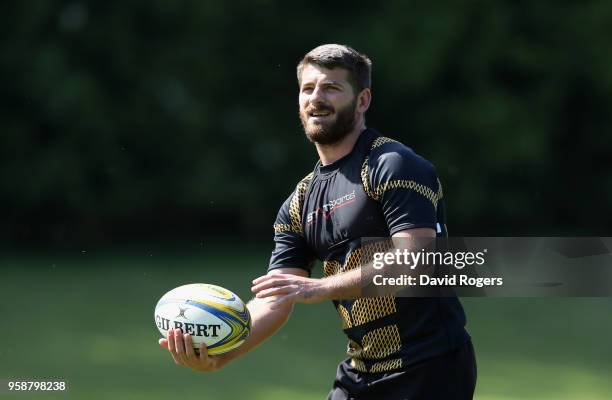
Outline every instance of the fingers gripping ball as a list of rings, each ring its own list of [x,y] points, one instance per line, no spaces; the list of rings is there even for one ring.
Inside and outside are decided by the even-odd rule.
[[[237,295],[226,289],[215,285],[198,283],[181,286],[166,293],[158,302],[155,308],[155,323],[162,335],[166,338],[168,329],[180,329],[184,333],[189,333],[192,337],[193,347],[197,349],[202,342],[206,344],[210,355],[220,354],[233,350],[242,344],[248,336],[251,325],[251,320],[249,312],[245,304]]]

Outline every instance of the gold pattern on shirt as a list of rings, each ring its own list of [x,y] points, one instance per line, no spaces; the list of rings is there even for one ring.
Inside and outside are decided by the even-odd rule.
[[[382,145],[386,143],[395,142],[397,142],[396,141],[390,138],[381,136],[377,138],[372,142],[371,149],[373,149]]]
[[[305,194],[308,187],[309,183],[313,176],[312,172],[305,177],[300,181],[296,187],[294,194],[290,201],[289,206],[289,214],[291,226],[291,231],[298,234],[303,235],[302,220],[301,216],[304,203]]]
[[[275,224],[273,225],[275,233],[279,233],[288,231],[292,231],[292,225],[286,224]]]
[[[387,316],[396,312],[396,304],[394,296],[386,296],[384,297],[380,297],[362,298],[355,300],[351,308],[352,319],[354,322],[354,326],[362,325],[374,320]]]
[[[323,268],[324,276],[327,277],[337,274],[340,269],[340,264],[338,261],[334,260],[325,260],[327,261],[323,261]]]
[[[340,305],[338,305],[337,310],[341,318],[342,322],[342,329],[347,329],[352,327],[353,325],[348,311],[344,306]]]
[[[440,198],[438,194],[442,192],[435,192],[430,188],[413,180],[393,180],[384,183],[378,186],[374,191],[376,198],[380,198],[385,192],[391,189],[396,189],[400,188],[414,191],[428,199],[433,205],[436,210]]]
[[[401,368],[403,364],[401,358],[396,359],[392,359],[375,363],[370,367],[369,372],[371,373],[384,372]]]
[[[365,334],[362,339],[362,346],[363,350],[361,354],[354,356],[358,358],[377,359],[382,359],[400,350],[401,346],[401,339],[399,333],[398,325],[389,325],[375,329]]]
[[[370,198],[378,201],[387,190],[400,188],[414,191],[428,199],[433,205],[436,210],[437,208],[437,204],[443,195],[442,186],[438,178],[437,180],[438,186],[437,192],[427,186],[412,180],[393,180],[379,184],[376,188],[372,188],[370,184],[369,157],[366,157],[362,165],[361,174],[362,185],[365,192]],[[371,146],[371,150],[386,143],[395,142],[395,140],[384,137],[379,137],[374,140]]]
[[[351,359],[351,366],[357,370],[358,371],[363,372],[367,372],[367,369],[363,361],[362,360],[354,359],[355,358]]]

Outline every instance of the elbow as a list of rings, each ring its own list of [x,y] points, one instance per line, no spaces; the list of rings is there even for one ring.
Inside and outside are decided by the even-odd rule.
[[[289,317],[293,309],[293,302],[286,302],[279,304],[273,301],[269,298],[254,298],[249,302],[247,306],[251,314],[251,318],[261,315],[273,315],[275,319],[282,320],[283,324]]]

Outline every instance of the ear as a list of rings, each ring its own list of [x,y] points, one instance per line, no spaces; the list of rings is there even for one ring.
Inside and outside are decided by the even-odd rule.
[[[357,103],[357,111],[360,113],[365,113],[369,108],[371,100],[371,92],[369,88],[366,88],[361,91],[358,96]]]

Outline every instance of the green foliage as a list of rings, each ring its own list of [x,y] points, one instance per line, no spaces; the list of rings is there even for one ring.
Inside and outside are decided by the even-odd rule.
[[[448,1],[436,4],[390,1],[380,6],[314,2],[295,8],[286,3],[262,0],[253,2],[161,1],[81,2],[52,1],[12,2],[1,14],[0,71],[4,79],[0,124],[0,203],[9,212],[0,235],[11,243],[57,243],[128,238],[178,238],[224,233],[272,235],[270,226],[276,211],[297,180],[311,169],[317,155],[302,133],[297,116],[295,65],[303,53],[323,42],[345,42],[370,55],[374,62],[374,102],[368,116],[368,125],[407,144],[435,163],[446,189],[451,233],[514,234],[526,233],[604,234],[611,221],[606,209],[612,198],[612,178],[609,167],[612,84],[611,53],[607,50],[612,6],[604,1],[560,2]]]

